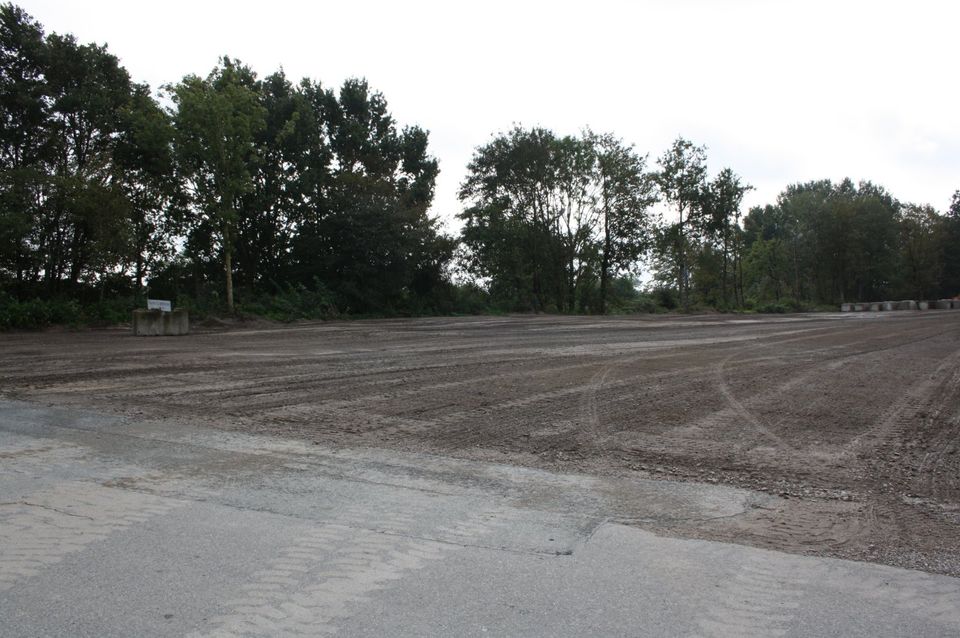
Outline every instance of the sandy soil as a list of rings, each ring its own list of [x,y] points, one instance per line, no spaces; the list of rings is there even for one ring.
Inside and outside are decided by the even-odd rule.
[[[825,314],[746,319],[722,316],[617,318],[551,317],[458,318],[338,322],[200,332],[183,338],[136,338],[121,330],[0,335],[0,395],[55,405],[76,405],[140,417],[169,419],[310,439],[326,445],[387,447],[571,471],[732,484],[779,497],[736,518],[675,524],[665,533],[871,561],[960,576],[960,312],[932,311],[924,313]]]

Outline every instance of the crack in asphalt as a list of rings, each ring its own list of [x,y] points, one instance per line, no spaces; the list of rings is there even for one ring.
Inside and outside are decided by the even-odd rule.
[[[66,511],[53,507],[41,504],[28,502],[24,500],[18,501],[0,502],[0,506],[9,506],[20,505],[24,506],[35,507],[52,511],[65,515],[90,520],[95,520],[94,518]]]

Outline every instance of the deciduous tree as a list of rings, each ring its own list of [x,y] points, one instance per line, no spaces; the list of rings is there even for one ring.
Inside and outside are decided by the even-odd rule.
[[[233,258],[238,225],[242,214],[241,199],[254,190],[254,174],[260,159],[255,141],[265,125],[266,113],[255,90],[255,76],[250,69],[224,56],[219,65],[205,78],[189,75],[170,89],[175,108],[173,116],[178,174],[187,190],[194,250],[200,249],[199,244],[214,243],[202,247],[219,253],[225,275],[226,302],[229,312],[234,310],[233,271]]]

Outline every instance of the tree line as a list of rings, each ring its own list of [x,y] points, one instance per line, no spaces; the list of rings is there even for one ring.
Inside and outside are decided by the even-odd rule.
[[[233,311],[237,289],[249,298],[295,289],[312,291],[311,299],[355,313],[429,310],[437,296],[450,293],[447,270],[456,242],[439,232],[437,221],[428,216],[439,164],[428,152],[428,133],[416,126],[400,127],[390,114],[384,97],[361,80],[350,79],[334,91],[308,79],[295,84],[280,71],[261,79],[247,66],[226,57],[205,77],[191,75],[163,88],[164,106],[144,85],[136,84],[106,47],[79,44],[72,36],[45,35],[40,24],[10,3],[0,8],[0,283],[13,298],[141,295],[147,286],[151,294],[213,299]]]
[[[960,293],[960,192],[954,194],[950,209],[943,215],[928,205],[904,204],[873,182],[819,181],[788,186],[772,204],[742,212],[743,197],[751,188],[730,167],[709,176],[706,149],[680,137],[653,162],[611,135],[557,136],[548,130],[516,128],[477,149],[459,196],[464,200],[462,245],[468,270],[487,284],[490,295],[513,310],[543,310],[563,312],[606,312],[610,281],[631,275],[643,257],[653,266],[654,301],[668,308],[692,308],[797,310],[857,300],[950,298]],[[629,306],[629,289],[618,301]]]
[[[773,204],[741,212],[748,185],[729,167],[709,175],[706,149],[680,137],[654,161],[612,134],[559,135],[548,129],[515,127],[477,148],[460,188],[460,237],[447,236],[429,213],[439,169],[424,128],[397,124],[383,95],[356,78],[332,90],[309,78],[294,83],[281,70],[262,78],[241,62],[225,57],[206,76],[190,75],[155,92],[134,80],[106,46],[79,43],[72,35],[49,34],[17,5],[0,5],[0,308],[59,299],[75,304],[139,303],[146,294],[210,309],[290,316],[470,312],[486,310],[599,313],[660,308],[791,308],[879,298],[952,296],[960,292],[960,193],[944,215],[925,205],[903,204],[877,184],[821,181],[789,186]],[[643,293],[635,283],[642,264],[654,273]],[[0,326],[18,324],[0,310]]]

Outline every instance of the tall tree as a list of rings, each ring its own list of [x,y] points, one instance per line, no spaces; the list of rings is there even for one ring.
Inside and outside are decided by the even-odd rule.
[[[323,195],[330,158],[325,121],[326,103],[316,104],[311,101],[309,92],[314,88],[307,82],[297,88],[281,71],[272,74],[256,85],[259,100],[265,110],[265,124],[254,140],[259,154],[252,176],[253,188],[242,197],[242,207],[246,213],[238,218],[235,268],[238,280],[242,285],[262,290],[275,289],[284,281],[296,275],[292,271],[293,250],[298,230],[306,233],[313,216],[308,211],[323,208],[317,198]]]
[[[44,260],[44,276],[50,293],[60,292],[62,286],[73,293],[81,280],[104,283],[109,274],[121,269],[129,250],[129,224],[128,203],[119,185],[116,156],[123,125],[123,113],[131,103],[132,85],[128,73],[105,47],[91,44],[81,45],[71,36],[52,34],[46,40],[46,69],[44,74],[50,106],[50,117],[47,130],[51,156],[47,162],[48,186],[43,198],[44,217],[39,230],[39,243]]]
[[[943,270],[943,236],[942,219],[931,206],[905,205],[901,211],[899,219],[901,272],[903,280],[902,287],[907,294],[918,299],[926,299],[938,294]]]
[[[466,222],[462,235],[468,254],[467,264],[477,276],[488,279],[494,297],[517,309],[606,312],[611,279],[630,269],[649,246],[651,223],[650,207],[656,200],[655,181],[646,170],[646,159],[612,135],[598,135],[586,130],[581,136],[560,136],[541,128],[524,129],[518,127],[477,149],[459,196],[467,205],[461,217]],[[599,282],[600,294],[594,293]]]
[[[953,194],[951,204],[943,220],[942,239],[944,248],[943,257],[943,266],[940,284],[940,295],[944,297],[955,297],[960,296],[960,250],[956,250],[960,243],[960,189]]]
[[[742,183],[739,177],[729,168],[724,168],[706,187],[703,202],[706,220],[710,233],[720,246],[722,256],[721,291],[722,306],[728,307],[728,278],[731,250],[734,249],[735,229],[739,224],[741,202],[746,192],[752,189],[752,186]],[[739,259],[735,252],[734,257],[734,274],[736,275]]]
[[[337,99],[328,101],[328,123],[333,157],[326,216],[320,228],[325,242],[322,269],[347,307],[362,312],[409,306],[414,293],[413,285],[444,279],[440,271],[452,255],[436,253],[444,243],[438,231],[438,222],[427,215],[439,170],[437,160],[428,153],[428,133],[415,125],[399,130],[382,94],[372,90],[365,81],[353,79],[342,84]]]
[[[46,134],[49,117],[45,78],[46,56],[43,28],[21,9],[11,4],[2,4],[0,8],[0,275],[5,271],[11,273],[21,295],[27,281],[35,278],[41,267],[36,249],[35,220],[40,214],[38,199],[44,180],[43,161],[47,158],[49,147]]]
[[[700,226],[706,179],[706,155],[705,148],[679,137],[659,159],[658,185],[665,201],[672,209],[672,221],[667,221],[664,238],[660,245],[660,253],[672,264],[673,278],[680,296],[680,301],[686,310],[690,307],[689,285],[690,271],[687,254]]]
[[[189,75],[170,89],[176,109],[173,115],[176,155],[178,170],[190,200],[191,233],[201,243],[214,243],[203,248],[219,252],[225,277],[227,310],[234,311],[233,260],[238,225],[242,212],[240,200],[254,189],[254,175],[259,159],[256,138],[265,126],[265,109],[260,103],[255,87],[255,76],[250,69],[225,56],[206,79]]]
[[[170,117],[157,103],[146,85],[135,85],[130,101],[121,114],[122,120],[115,157],[117,182],[126,200],[129,214],[130,248],[135,291],[140,296],[147,273],[172,255],[175,249],[174,243],[175,229],[167,215],[172,200],[176,195],[177,185],[173,168],[172,145],[173,132]]]
[[[562,307],[563,299],[557,294],[565,279],[562,242],[558,235],[560,213],[559,199],[558,154],[559,140],[554,133],[542,128],[524,129],[517,127],[507,133],[497,136],[487,144],[477,149],[468,167],[468,174],[460,189],[460,199],[467,205],[461,216],[465,223],[462,237],[471,257],[468,264],[477,276],[491,279],[491,287],[518,307],[541,311],[551,306]]]
[[[602,233],[600,275],[600,292],[599,313],[606,313],[610,279],[631,268],[651,246],[652,217],[649,209],[658,200],[655,179],[646,169],[646,156],[639,155],[633,149],[611,135],[594,136],[593,143],[597,158],[597,177],[600,183],[600,213]]]

